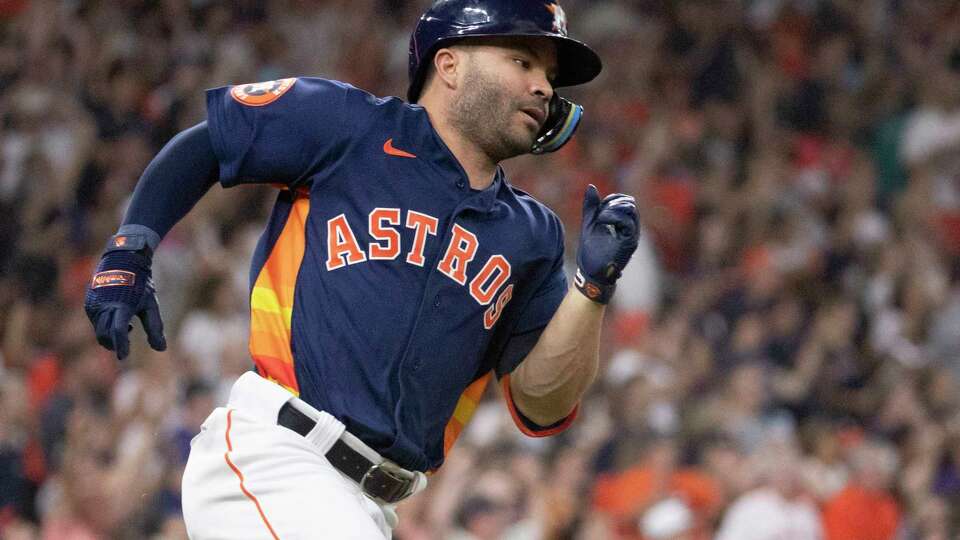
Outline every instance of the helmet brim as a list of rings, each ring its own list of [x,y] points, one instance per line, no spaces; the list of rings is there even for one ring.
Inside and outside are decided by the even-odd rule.
[[[553,83],[553,87],[563,87],[579,85],[589,82],[599,75],[602,69],[602,62],[599,57],[590,47],[579,41],[568,37],[550,36],[557,46],[558,73]]]

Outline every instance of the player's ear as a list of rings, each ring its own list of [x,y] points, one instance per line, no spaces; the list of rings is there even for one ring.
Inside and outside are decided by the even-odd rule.
[[[450,90],[455,90],[458,86],[463,67],[463,52],[450,48],[441,48],[435,53],[433,61],[434,72],[432,77],[438,83]]]

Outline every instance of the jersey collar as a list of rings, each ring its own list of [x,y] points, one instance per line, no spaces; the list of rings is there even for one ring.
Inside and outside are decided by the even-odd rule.
[[[506,181],[504,172],[501,166],[498,165],[495,174],[493,182],[483,190],[476,190],[470,189],[470,199],[466,201],[463,206],[487,213],[492,212],[495,208],[495,204]]]
[[[419,118],[421,122],[419,133],[423,134],[418,146],[422,148],[430,148],[429,157],[426,161],[443,177],[446,185],[466,199],[463,203],[465,207],[485,212],[491,211],[502,187],[505,183],[505,175],[502,168],[498,164],[493,181],[487,188],[478,191],[470,188],[468,176],[460,163],[441,138],[434,127],[425,108],[416,104],[407,104]]]

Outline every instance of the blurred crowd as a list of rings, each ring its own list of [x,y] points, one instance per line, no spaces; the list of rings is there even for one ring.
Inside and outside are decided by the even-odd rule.
[[[563,0],[572,33],[598,49],[606,68],[594,83],[562,92],[585,106],[587,116],[573,142],[554,156],[516,158],[505,165],[512,182],[552,206],[567,226],[569,258],[575,254],[581,196],[587,184],[634,194],[641,205],[644,239],[607,312],[600,374],[570,431],[549,439],[526,439],[512,424],[494,384],[427,491],[399,505],[398,539],[942,540],[959,538],[960,520],[960,6],[949,0]],[[395,0],[64,0],[4,0],[0,2],[0,307],[0,440],[0,537],[9,539],[186,538],[180,514],[179,483],[190,440],[239,374],[253,366],[246,350],[248,260],[274,198],[273,187],[216,188],[166,237],[155,257],[155,273],[171,351],[153,353],[136,327],[131,358],[121,364],[97,345],[82,308],[82,295],[105,241],[116,230],[132,189],[146,164],[173,134],[204,119],[204,88],[302,75],[339,79],[380,95],[405,95],[408,35],[427,2]]]

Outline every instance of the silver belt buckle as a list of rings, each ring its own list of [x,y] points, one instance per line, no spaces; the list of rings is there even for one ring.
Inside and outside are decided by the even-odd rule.
[[[372,466],[365,473],[360,482],[360,487],[363,493],[373,500],[381,504],[392,504],[404,499],[412,493],[415,483],[416,477],[415,473],[411,472],[388,460],[386,460]],[[401,485],[405,486],[402,493],[388,493],[388,486],[384,484],[376,485],[378,475],[383,475]]]

